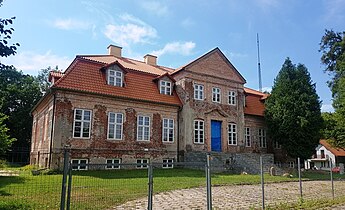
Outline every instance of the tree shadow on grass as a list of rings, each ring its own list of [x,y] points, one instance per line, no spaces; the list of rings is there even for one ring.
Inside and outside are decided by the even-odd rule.
[[[25,182],[25,178],[24,177],[16,176],[0,176],[0,196],[7,196],[12,195],[1,188],[3,188],[10,184],[18,184],[23,183]]]

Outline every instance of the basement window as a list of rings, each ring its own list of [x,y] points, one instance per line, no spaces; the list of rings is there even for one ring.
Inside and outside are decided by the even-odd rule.
[[[88,168],[87,163],[88,165],[88,159],[73,159],[71,160],[72,166],[72,170],[87,170]]]
[[[148,168],[148,166],[149,160],[147,159],[138,159],[136,160],[137,164],[136,168]]]
[[[163,159],[163,163],[162,168],[173,168],[173,159]]]
[[[121,163],[121,159],[107,159],[106,162],[106,169],[120,169],[120,165],[119,164]]]

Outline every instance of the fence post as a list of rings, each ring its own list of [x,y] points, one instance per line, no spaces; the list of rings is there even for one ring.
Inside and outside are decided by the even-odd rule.
[[[149,163],[148,172],[148,186],[149,184],[148,189],[148,210],[152,210],[153,194],[153,169],[152,164],[150,159]]]
[[[298,156],[298,169],[299,183],[300,196],[301,202],[303,202],[303,198],[302,187],[301,172],[300,158]]]
[[[334,184],[333,179],[332,164],[332,159],[329,160],[330,170],[331,183],[332,191],[332,197],[334,200]]]
[[[210,154],[207,154],[206,169],[206,177],[207,193],[207,210],[212,210],[212,199],[211,182],[211,175],[210,158]]]
[[[67,206],[66,210],[70,210],[71,196],[72,180],[72,168],[71,164],[69,164],[69,168],[68,181],[67,196]]]
[[[262,209],[264,210],[265,208],[265,201],[264,186],[264,174],[263,163],[263,159],[261,155],[260,157],[260,162],[261,174],[260,172],[261,177],[261,181],[262,197]]]
[[[60,210],[64,210],[65,208],[66,190],[66,186],[69,164],[69,152],[66,146],[64,149],[64,158],[63,173],[62,186],[61,195],[60,206]]]

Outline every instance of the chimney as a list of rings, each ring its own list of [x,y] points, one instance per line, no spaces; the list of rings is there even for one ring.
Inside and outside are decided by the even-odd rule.
[[[148,54],[147,53],[144,57],[144,61],[146,64],[153,65],[157,65],[157,56],[152,55]]]
[[[117,46],[113,45],[109,45],[107,48],[108,50],[108,54],[111,55],[118,57],[122,57],[121,56],[122,47]]]

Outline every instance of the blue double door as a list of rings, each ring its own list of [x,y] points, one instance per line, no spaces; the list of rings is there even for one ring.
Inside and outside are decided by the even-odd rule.
[[[221,121],[211,120],[211,149],[212,151],[221,152]]]

